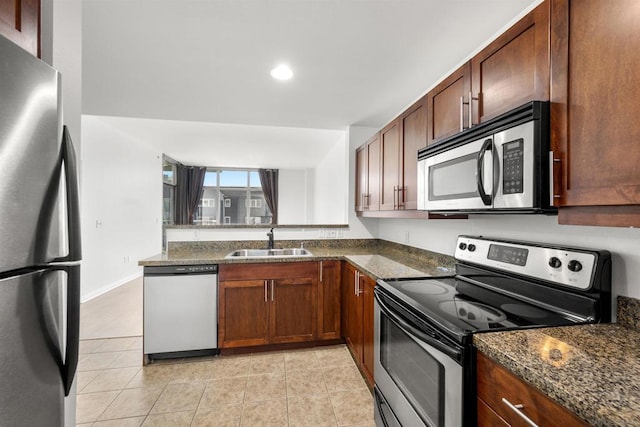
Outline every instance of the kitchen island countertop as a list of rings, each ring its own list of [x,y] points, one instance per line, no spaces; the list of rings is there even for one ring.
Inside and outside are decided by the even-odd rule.
[[[640,329],[636,328],[640,310],[640,301],[625,297],[618,297],[618,324],[597,324],[485,333],[474,335],[474,344],[478,350],[505,367],[593,426],[640,426],[640,388],[637,381],[640,376]]]

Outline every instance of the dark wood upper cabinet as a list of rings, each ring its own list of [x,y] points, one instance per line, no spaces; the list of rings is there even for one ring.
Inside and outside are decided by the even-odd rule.
[[[427,94],[427,109],[428,113],[427,128],[427,143],[431,144],[460,132],[468,127],[468,107],[465,103],[471,89],[471,64],[468,62],[462,66],[447,77],[431,90]]]
[[[368,163],[367,154],[368,152],[366,144],[356,149],[355,186],[355,212],[363,212],[366,205],[366,196],[368,189],[367,180],[368,182],[368,169],[367,167]]]
[[[497,116],[532,100],[549,100],[549,37],[550,29],[549,14],[550,4],[545,1],[525,16],[472,58],[471,63],[471,101],[472,111],[471,124],[476,125]]]
[[[35,56],[40,57],[40,0],[0,0],[0,34],[11,40]]]
[[[380,209],[380,167],[381,151],[380,134],[378,133],[371,138],[366,144],[367,156],[367,190],[364,198],[365,200],[365,210],[371,210],[376,211]]]
[[[381,152],[380,163],[380,210],[394,210],[398,208],[398,198],[401,176],[401,148],[399,120],[397,118],[380,131],[380,148]]]
[[[559,222],[563,224],[622,226],[640,226],[640,119],[640,81],[637,76],[640,65],[640,12],[637,0],[587,1],[553,0],[551,4],[551,132],[556,168],[554,192],[559,210]]]
[[[355,205],[355,211],[359,214],[369,211],[378,211],[380,208],[380,184],[381,156],[380,131],[373,136],[364,144],[356,149]]]
[[[399,199],[399,208],[406,210],[413,210],[417,209],[417,153],[420,148],[426,147],[427,143],[427,118],[426,95],[405,111],[400,117],[401,145],[400,151],[402,158],[400,191],[398,195]]]

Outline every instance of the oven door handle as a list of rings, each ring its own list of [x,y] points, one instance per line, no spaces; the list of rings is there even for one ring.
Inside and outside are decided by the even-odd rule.
[[[462,360],[462,350],[456,349],[425,333],[416,328],[393,312],[381,299],[378,295],[375,295],[376,300],[379,305],[382,312],[393,322],[398,326],[436,349],[451,358],[459,362]]]
[[[491,138],[485,140],[478,154],[477,161],[477,174],[476,176],[478,193],[484,205],[489,206],[492,204],[492,196],[487,194],[484,190],[484,159],[486,152],[492,150],[493,142]]]

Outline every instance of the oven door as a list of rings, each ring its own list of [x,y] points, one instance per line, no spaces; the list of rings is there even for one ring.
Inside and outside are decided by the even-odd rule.
[[[439,210],[449,211],[464,210],[480,210],[492,207],[494,182],[493,173],[493,143],[492,136],[484,138],[455,147],[424,159],[423,173],[425,182],[424,189],[424,209],[432,211]]]
[[[462,425],[463,413],[463,367],[456,361],[462,358],[462,348],[457,348],[434,338],[427,333],[417,328],[391,308],[385,301],[384,297],[376,293],[374,313],[374,356],[375,360],[374,375],[376,388],[379,393],[376,397],[376,425],[381,426],[401,425],[406,426],[457,427]]]

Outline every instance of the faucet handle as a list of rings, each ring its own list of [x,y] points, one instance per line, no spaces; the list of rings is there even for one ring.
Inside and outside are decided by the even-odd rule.
[[[300,244],[300,249],[304,249],[305,242],[303,240]]]

